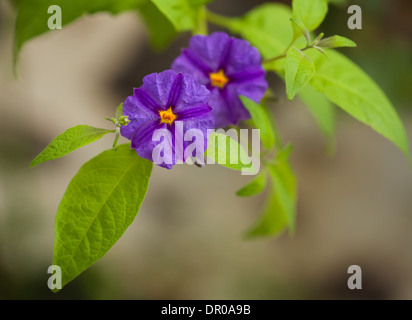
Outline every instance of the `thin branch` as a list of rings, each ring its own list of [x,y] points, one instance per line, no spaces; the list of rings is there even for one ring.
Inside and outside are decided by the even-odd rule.
[[[268,59],[262,61],[262,63],[269,63],[280,59],[285,58],[288,50],[291,46],[291,44],[284,53],[278,56]],[[313,45],[309,45],[302,49],[299,50],[303,51],[307,51],[306,50],[314,48],[314,46]]]

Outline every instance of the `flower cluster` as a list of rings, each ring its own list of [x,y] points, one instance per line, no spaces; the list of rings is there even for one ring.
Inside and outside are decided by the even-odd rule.
[[[257,102],[261,100],[268,86],[265,77],[265,72],[261,65],[261,57],[257,49],[251,46],[247,41],[230,37],[226,33],[217,32],[207,36],[196,35],[192,38],[188,48],[182,50],[181,55],[172,63],[172,69],[148,75],[143,79],[143,85],[139,88],[134,90],[133,96],[129,96],[124,102],[123,113],[130,121],[127,126],[121,127],[121,134],[132,141],[131,147],[135,149],[140,156],[159,164],[159,158],[163,155],[152,152],[160,141],[154,141],[153,136],[154,132],[159,129],[166,129],[171,133],[170,148],[173,152],[172,163],[159,165],[170,169],[176,162],[175,154],[185,154],[181,159],[184,163],[188,157],[184,151],[188,145],[188,141],[182,142],[183,150],[176,150],[176,140],[182,140],[186,132],[191,129],[199,129],[204,135],[206,141],[195,141],[204,152],[207,147],[207,130],[232,125],[237,125],[239,121],[250,119],[250,114],[239,99],[239,95],[243,95]],[[178,133],[176,123],[182,122],[183,131]]]

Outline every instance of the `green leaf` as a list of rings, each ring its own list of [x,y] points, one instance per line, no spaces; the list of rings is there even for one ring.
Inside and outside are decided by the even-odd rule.
[[[290,7],[282,4],[274,3],[267,3],[256,7],[241,18],[236,19],[232,19],[232,23],[228,26],[233,32],[241,34],[243,38],[247,40],[257,47],[264,58],[267,59],[282,54],[293,38],[293,30],[290,21],[292,14]]]
[[[293,0],[292,3],[293,12],[293,16],[301,20],[308,30],[311,31],[315,30],[323,21],[328,11],[328,0]]]
[[[283,208],[280,202],[279,196],[273,189],[272,192],[268,195],[261,218],[257,222],[250,230],[246,232],[246,237],[271,236],[278,235],[284,230],[287,225],[287,219]]]
[[[141,6],[139,10],[149,30],[151,37],[151,43],[152,47],[156,50],[161,50],[167,47],[171,43],[174,38],[176,34],[175,28],[168,18],[151,2],[153,1],[148,1],[143,5]]]
[[[349,39],[341,36],[336,35],[334,36],[322,39],[317,45],[318,47],[329,48],[351,47],[357,47],[356,43]]]
[[[409,146],[407,136],[403,125],[394,107],[376,83],[362,70],[353,62],[338,52],[332,50],[328,50],[329,59],[325,59],[322,55],[315,51],[310,52],[316,67],[317,71],[310,84],[318,91],[323,93],[333,102],[358,120],[370,126],[376,131],[397,145],[409,159]]]
[[[258,176],[245,186],[236,192],[236,195],[242,197],[248,197],[256,195],[260,193],[265,189],[266,185],[267,178],[266,177],[266,173],[262,172],[257,175]]]
[[[309,85],[307,85],[300,91],[299,96],[300,100],[309,108],[309,110],[329,143],[333,143],[336,127],[336,110],[334,106],[325,95],[315,90]]]
[[[292,151],[292,145],[288,145],[277,155],[275,163],[271,167],[271,174],[274,186],[275,189],[279,197],[280,202],[286,216],[287,224],[291,232],[293,233],[295,229],[296,203],[297,195],[297,185],[296,178],[291,167],[289,163],[289,158]]]
[[[289,164],[289,156],[292,149],[289,145],[277,155],[276,162],[272,165],[268,166],[270,176],[272,183],[272,187],[267,199],[262,216],[246,235],[250,237],[278,235],[287,225],[293,234],[295,228],[296,202],[297,196],[296,178]]]
[[[205,154],[210,158],[216,163],[225,167],[235,170],[242,170],[242,172],[253,172],[257,170],[255,169],[251,163],[247,164],[243,163],[242,159],[249,159],[249,157],[243,146],[238,143],[238,141],[227,135],[217,132],[210,133],[208,140],[208,146]]]
[[[316,46],[324,36],[324,33],[323,32],[321,33],[317,36],[313,42],[313,46],[314,45]]]
[[[260,135],[263,145],[266,149],[270,149],[274,147],[275,143],[275,132],[268,114],[263,106],[256,103],[252,100],[244,96],[239,96],[243,104],[249,112],[254,123],[257,129],[260,129]]]
[[[62,10],[62,26],[66,25],[85,14],[91,14],[102,11],[116,14],[128,10],[136,9],[148,0],[86,0],[34,0],[18,1],[14,0],[14,4],[18,7],[18,13],[16,21],[14,52],[14,62],[17,63],[18,55],[24,43],[31,39],[51,30],[48,27],[48,20],[53,15],[48,13],[49,6],[54,5],[60,6]],[[55,30],[53,32],[59,32]]]
[[[174,26],[177,31],[181,31],[194,30],[198,27],[199,21],[200,11],[203,6],[211,0],[176,0],[172,1],[168,0],[151,0],[157,7],[170,21]]]
[[[308,30],[301,20],[295,17],[293,17],[290,19],[293,24],[294,34],[294,38],[296,39],[301,35],[299,34],[303,34],[308,45],[310,44],[310,34]]]
[[[49,145],[31,162],[30,167],[34,167],[41,163],[55,159],[60,158],[68,154],[81,147],[96,141],[101,138],[108,133],[116,132],[114,130],[110,130],[97,128],[86,125],[78,125],[67,130],[53,139]]]
[[[119,120],[122,115],[123,117],[123,103],[121,103],[116,109],[116,119]]]
[[[264,59],[269,59],[283,54],[294,38],[294,31],[290,20],[292,17],[292,12],[290,7],[282,4],[274,3],[267,3],[256,7],[241,18],[226,19],[224,22],[225,26],[234,33],[238,33],[245,39],[258,49]],[[280,59],[264,65],[267,70],[277,71],[284,68],[284,61]],[[295,46],[299,47],[307,45],[304,37],[299,37],[295,42]]]
[[[304,53],[300,50],[293,46],[288,50],[286,57],[285,68],[285,77],[287,96],[291,101],[295,96],[310,80],[313,76],[315,72],[315,66],[311,59]]]
[[[62,273],[62,285],[64,286],[106,254],[126,230],[136,217],[146,193],[152,169],[152,162],[139,157],[134,150],[130,150],[130,145],[126,144],[119,146],[115,149],[105,151],[96,157],[85,163],[71,181],[59,206],[56,218],[54,251],[53,264],[61,267]]]

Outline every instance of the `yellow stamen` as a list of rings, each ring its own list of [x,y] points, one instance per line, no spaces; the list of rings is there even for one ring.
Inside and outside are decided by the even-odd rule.
[[[171,107],[165,111],[161,110],[159,113],[161,119],[161,123],[165,123],[171,125],[176,118],[177,117],[173,112]]]
[[[225,75],[223,70],[221,69],[216,73],[211,73],[209,74],[211,82],[212,85],[221,89],[225,87],[225,86],[229,80]]]

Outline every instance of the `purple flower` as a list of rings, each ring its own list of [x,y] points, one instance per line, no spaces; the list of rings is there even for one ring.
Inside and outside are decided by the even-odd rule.
[[[265,72],[261,65],[261,57],[257,49],[253,47],[245,40],[238,39],[229,37],[226,33],[221,32],[217,32],[207,36],[198,35],[191,38],[189,48],[183,49],[181,55],[173,62],[172,69],[181,72],[192,74],[201,84],[205,85],[211,92],[209,103],[213,108],[213,114],[215,118],[215,123],[218,128],[232,124],[236,125],[241,120],[245,120],[250,118],[250,114],[244,106],[238,96],[243,95],[258,103],[264,95],[268,87],[265,77]]]
[[[130,121],[127,126],[121,127],[121,135],[131,140],[131,147],[137,150],[138,155],[169,169],[179,160],[185,161],[190,155],[185,154],[186,148],[191,145],[201,149],[202,155],[207,146],[207,129],[214,129],[214,119],[211,113],[212,109],[208,103],[210,93],[205,86],[199,84],[193,76],[175,72],[171,70],[167,70],[160,73],[153,73],[144,77],[142,86],[134,90],[134,94],[126,99],[123,106],[123,115],[128,117]],[[202,134],[201,139],[197,137],[195,141],[186,141],[186,133],[191,129],[195,129]],[[170,140],[162,133],[163,139],[156,140],[157,132],[170,133]],[[161,143],[166,144],[170,148],[166,148],[161,152],[156,154],[156,150]],[[170,156],[171,162],[161,163],[161,158]],[[165,155],[166,149],[173,151],[170,155]]]

